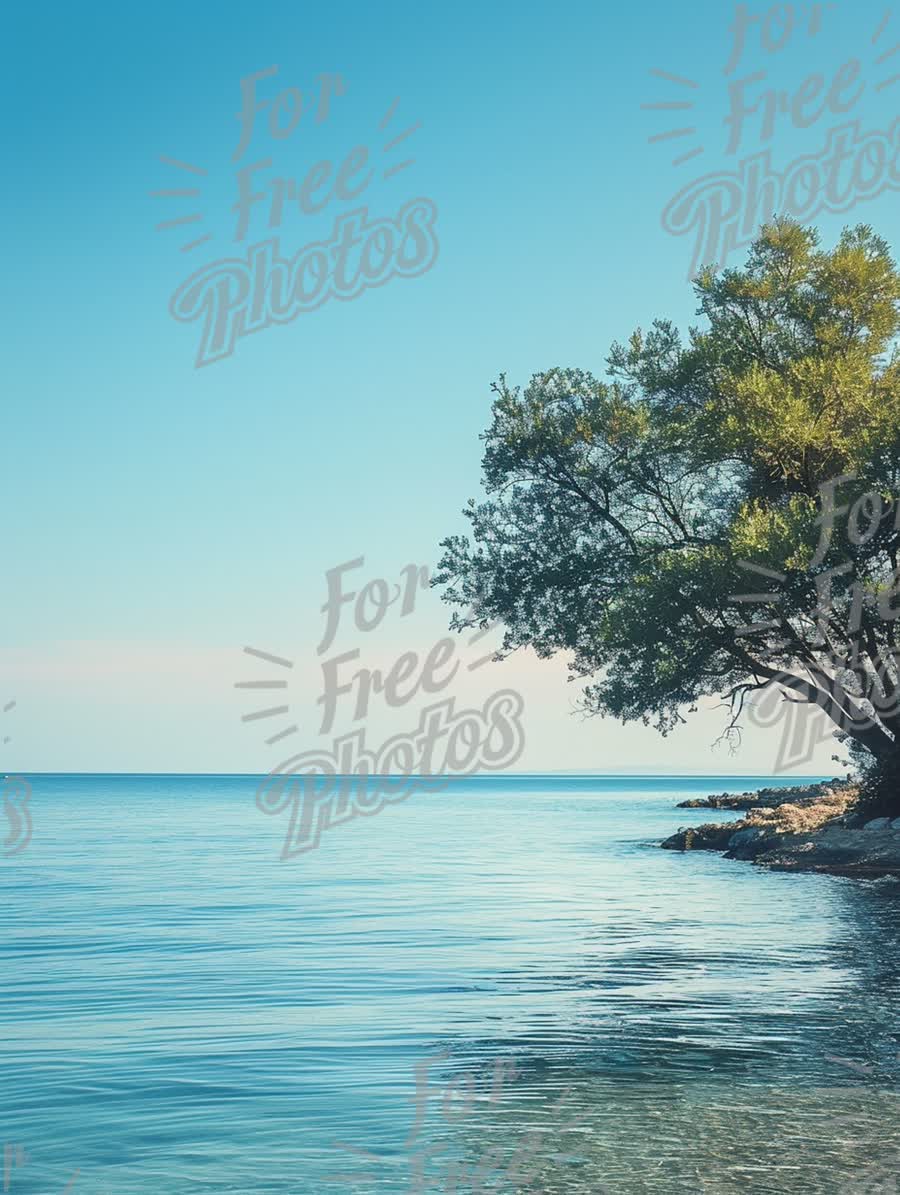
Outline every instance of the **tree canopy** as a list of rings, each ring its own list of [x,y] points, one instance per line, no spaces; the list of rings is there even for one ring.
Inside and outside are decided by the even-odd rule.
[[[575,675],[585,679],[584,705],[589,711],[650,723],[665,733],[687,717],[701,697],[722,694],[731,705],[726,733],[737,733],[747,694],[777,682],[791,699],[818,703],[854,742],[877,759],[896,758],[900,745],[900,672],[895,637],[900,591],[897,579],[900,445],[900,362],[894,348],[900,320],[900,278],[886,243],[867,226],[846,230],[832,250],[821,250],[817,233],[786,220],[764,227],[743,268],[704,272],[694,283],[701,321],[684,335],[663,318],[609,350],[604,381],[581,369],[556,367],[535,375],[524,388],[497,381],[482,466],[487,501],[467,503],[470,535],[446,538],[435,583],[445,587],[445,599],[469,611],[453,615],[456,627],[498,618],[506,626],[501,655],[527,644],[541,656],[568,651]]]

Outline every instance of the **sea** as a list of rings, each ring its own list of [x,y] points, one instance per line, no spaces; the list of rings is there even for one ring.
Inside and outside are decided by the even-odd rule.
[[[804,781],[757,776],[504,775],[460,779],[325,831],[316,850],[282,858],[287,822],[256,807],[256,776],[30,775],[31,841],[0,858],[3,915],[0,972],[2,1190],[13,1195],[159,1195],[442,1192],[896,1192],[900,1163],[900,887],[897,883],[772,872],[713,853],[661,851],[658,843],[678,827],[740,815],[675,807],[686,798]]]

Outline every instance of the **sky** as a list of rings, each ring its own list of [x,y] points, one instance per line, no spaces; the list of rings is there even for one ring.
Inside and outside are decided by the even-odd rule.
[[[419,666],[446,632],[448,611],[434,591],[417,589],[412,610],[396,602],[372,631],[356,627],[349,602],[330,652],[320,652],[330,568],[363,557],[344,574],[349,589],[382,579],[395,591],[402,568],[434,567],[440,539],[464,529],[461,507],[480,493],[480,436],[490,418],[490,384],[502,371],[515,383],[556,364],[603,372],[608,346],[659,315],[687,328],[696,312],[689,276],[696,255],[715,243],[734,265],[742,259],[741,231],[767,214],[750,193],[748,159],[787,179],[793,163],[805,159],[812,163],[836,137],[889,136],[900,98],[900,18],[882,5],[191,4],[18,6],[9,16],[2,83],[10,183],[1,201],[8,233],[3,287],[5,353],[4,555],[7,567],[0,652],[0,770],[40,771],[268,772],[288,753],[364,726],[371,745],[416,726],[424,691],[392,708],[377,694],[362,718],[345,694],[330,734],[321,733],[322,666],[331,653],[359,650],[359,665],[384,671],[413,651]],[[723,713],[710,701],[685,728],[663,740],[652,728],[580,717],[565,661],[524,656],[476,667],[472,647],[460,640],[458,675],[442,694],[471,709],[501,688],[521,693],[525,745],[515,768],[530,771],[832,772],[833,742],[785,753],[783,731],[750,727],[737,755],[716,743]],[[899,242],[895,189],[881,184],[875,148],[850,181],[834,186],[838,211],[812,211],[825,242],[848,223],[871,222],[892,244]],[[304,277],[318,304],[231,337],[262,308],[264,249],[285,261],[312,247]],[[363,274],[348,248],[347,278],[322,291],[314,246],[376,228],[368,267],[371,286],[353,288]],[[800,161],[794,172],[796,202],[815,205],[817,193]],[[235,688],[245,682],[290,677],[283,690]],[[244,720],[247,714],[288,705],[288,713]],[[244,651],[248,646],[294,664],[274,664]],[[214,312],[205,351],[203,311]],[[299,729],[274,743],[267,741],[294,723]]]

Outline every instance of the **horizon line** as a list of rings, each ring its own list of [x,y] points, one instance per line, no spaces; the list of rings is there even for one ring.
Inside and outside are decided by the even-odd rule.
[[[706,779],[743,777],[781,779],[826,779],[841,778],[836,773],[829,776],[822,772],[798,773],[780,773],[759,771],[675,772],[648,772],[626,771],[600,772],[576,770],[558,770],[554,771],[521,772],[515,771],[462,773],[456,774],[427,773],[424,778],[440,778],[461,780],[473,779],[536,778],[571,777],[603,779],[608,778],[679,778]],[[244,772],[92,771],[37,771],[26,769],[14,769],[2,774],[7,777],[21,774],[33,776],[185,777],[207,778],[212,777],[266,777],[273,773]],[[384,779],[423,778],[421,773],[390,773],[384,775]],[[335,779],[361,779],[356,773],[334,775]]]

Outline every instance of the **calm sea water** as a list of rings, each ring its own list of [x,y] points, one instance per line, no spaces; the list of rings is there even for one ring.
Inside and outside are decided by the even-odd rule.
[[[674,809],[683,797],[760,787],[767,778],[490,777],[468,779],[326,833],[318,850],[284,862],[278,857],[285,824],[256,810],[251,777],[33,776],[33,842],[21,855],[0,860],[3,903],[1,1141],[4,1191],[142,1194],[431,1191],[828,1192],[895,1190],[900,1158],[896,1079],[900,1041],[900,886],[772,873],[710,854],[661,852],[655,843],[681,825],[729,815]]]

